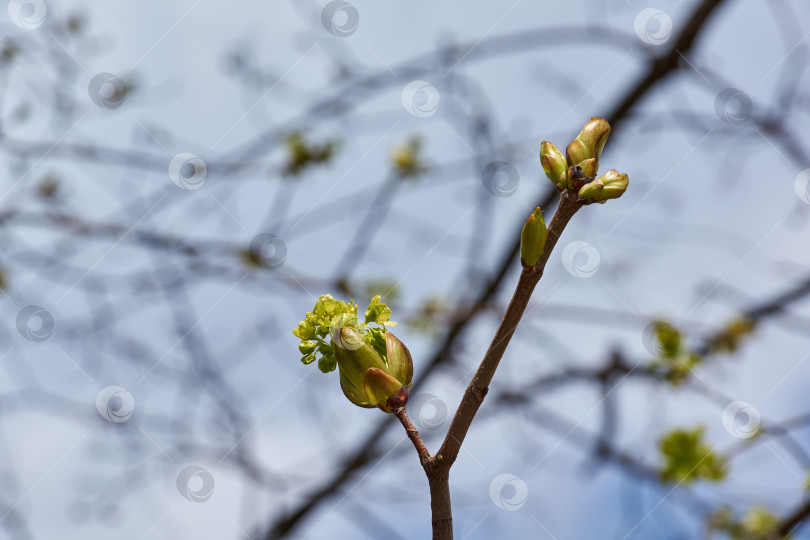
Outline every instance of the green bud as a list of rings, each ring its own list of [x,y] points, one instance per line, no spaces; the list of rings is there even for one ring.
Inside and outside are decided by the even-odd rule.
[[[366,373],[364,380],[364,389],[366,397],[375,405],[385,412],[391,413],[394,408],[404,406],[407,401],[408,387],[389,374],[382,370],[374,368],[370,368]]]
[[[318,343],[315,341],[305,340],[300,342],[299,346],[299,350],[303,355],[307,355],[314,352],[316,350]]]
[[[309,321],[300,321],[297,328],[293,330],[293,334],[303,340],[309,340],[313,339],[316,335],[316,330],[315,326],[309,323]]]
[[[565,187],[564,181],[563,177],[568,167],[565,157],[559,149],[553,143],[546,141],[541,142],[540,156],[540,160],[546,175],[555,185]]]
[[[582,187],[579,191],[579,197],[594,202],[604,203],[606,200],[618,198],[625,192],[629,182],[628,176],[613,169]]]
[[[611,169],[599,178],[604,185],[603,196],[606,199],[610,199],[619,198],[626,190],[629,183],[629,179],[628,175],[624,173],[619,173],[616,169]]]
[[[386,366],[382,359],[374,349],[356,329],[351,327],[341,327],[334,332],[332,338],[332,345],[338,365],[341,383],[344,392],[352,403],[364,407],[370,407],[375,405],[367,400],[363,388],[363,381],[366,371],[372,367],[385,370]]]
[[[600,197],[604,188],[602,181],[597,179],[583,186],[579,191],[579,197],[582,199],[586,199],[592,202],[598,202],[602,203],[606,202]]]
[[[583,128],[574,141],[568,145],[566,152],[567,162],[569,166],[580,164],[585,160],[594,159],[598,160],[600,156],[611,130],[609,123],[604,119],[599,117],[593,117]]]
[[[385,337],[389,373],[404,385],[410,387],[413,376],[413,365],[411,356],[408,350],[402,342],[391,332],[386,332]]]
[[[598,165],[598,161],[595,157],[584,161],[578,164],[580,168],[583,175],[587,178],[595,178],[597,173]]]
[[[545,246],[547,234],[546,226],[540,208],[536,208],[528,217],[521,232],[521,264],[526,268],[534,267],[543,253]]]
[[[593,180],[586,177],[581,166],[579,165],[572,165],[567,172],[566,179],[567,177],[566,187],[571,190],[578,191],[589,182]]]
[[[407,400],[407,388],[411,385],[413,374],[413,366],[409,351],[393,334],[386,332],[385,339],[387,362],[373,346],[366,341],[365,337],[352,327],[344,327],[333,333],[332,342],[339,370],[341,386],[345,396],[354,404],[363,407],[378,407],[388,413],[397,406],[403,406]],[[392,405],[387,405],[390,397]]]

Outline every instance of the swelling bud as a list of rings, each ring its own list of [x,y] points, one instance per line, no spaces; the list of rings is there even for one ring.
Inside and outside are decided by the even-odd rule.
[[[521,232],[521,263],[524,268],[531,268],[536,265],[545,248],[547,233],[547,229],[540,208],[536,208],[528,217]]]
[[[550,180],[560,189],[566,187],[564,176],[568,167],[565,156],[562,153],[553,143],[546,141],[541,142],[540,159],[545,173]]]
[[[604,119],[600,117],[593,117],[582,129],[576,139],[569,144],[566,150],[566,155],[568,166],[581,165],[582,162],[591,159],[595,159],[597,163],[611,130],[609,123]]]
[[[407,401],[408,389],[412,383],[413,369],[411,356],[404,344],[390,332],[385,332],[385,357],[381,356],[365,339],[357,330],[351,327],[342,327],[338,336],[333,336],[332,345],[336,354],[341,386],[345,396],[354,404],[361,407],[377,407],[389,413],[398,406],[404,406]]]
[[[628,176],[624,173],[619,173],[616,169],[612,169],[605,174],[589,183],[580,189],[578,193],[580,198],[586,201],[604,203],[606,200],[618,198],[625,192],[629,182]]]

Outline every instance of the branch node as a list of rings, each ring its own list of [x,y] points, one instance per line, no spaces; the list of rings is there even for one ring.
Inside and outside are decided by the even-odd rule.
[[[471,388],[471,392],[473,396],[478,403],[482,403],[484,399],[488,392],[488,387],[472,386]]]

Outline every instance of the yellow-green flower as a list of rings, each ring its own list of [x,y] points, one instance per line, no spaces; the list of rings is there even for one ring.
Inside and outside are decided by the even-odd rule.
[[[387,331],[387,327],[397,325],[390,320],[391,310],[377,294],[366,309],[364,322],[358,321],[356,304],[336,300],[330,295],[322,295],[313,309],[292,333],[301,339],[299,346],[303,363],[308,364],[318,359],[318,368],[325,373],[338,369],[341,387],[346,397],[354,404],[363,407],[377,407],[389,413],[394,409],[405,405],[413,376],[413,366],[409,351],[395,335]]]

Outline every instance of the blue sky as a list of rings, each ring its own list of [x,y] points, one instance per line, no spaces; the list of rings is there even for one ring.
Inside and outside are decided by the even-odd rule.
[[[26,517],[36,538],[256,538],[258,528],[303,499],[383,413],[352,407],[340,394],[336,378],[299,364],[293,329],[324,288],[387,172],[391,146],[420,134],[431,173],[403,186],[353,277],[398,282],[401,320],[430,295],[461,302],[481,273],[489,272],[548,184],[536,157],[541,139],[565,146],[589,117],[607,114],[655,55],[678,33],[694,1],[457,2],[393,4],[353,0],[359,23],[350,36],[332,36],[321,22],[323,3],[163,1],[134,3],[49,2],[42,26],[28,29],[3,21],[3,35],[20,43],[23,53],[2,78],[3,151],[9,165],[0,182],[0,211],[49,212],[34,196],[37,182],[50,173],[62,179],[62,209],[87,220],[121,224],[120,232],[97,240],[76,240],[68,230],[13,222],[0,229],[0,262],[10,280],[2,310],[0,398],[4,500]],[[628,172],[631,186],[620,200],[584,208],[566,230],[493,384],[493,392],[566,367],[599,365],[615,346],[635,362],[648,362],[641,334],[653,317],[666,317],[699,339],[757,300],[787,289],[806,274],[810,204],[795,191],[799,174],[809,167],[753,121],[786,109],[785,88],[807,86],[798,64],[807,48],[808,6],[798,0],[774,7],[764,2],[729,3],[718,10],[679,74],[653,89],[607,144],[600,166]],[[571,385],[542,397],[537,410],[506,410],[478,417],[451,476],[458,538],[697,537],[702,524],[684,507],[685,489],[639,482],[610,466],[596,468],[577,438],[542,430],[531,418],[546,408],[588,434],[599,430],[602,401],[594,386]],[[707,439],[721,451],[741,443],[723,427],[721,402],[742,401],[755,405],[765,423],[794,417],[806,410],[807,302],[793,305],[790,316],[765,323],[736,356],[719,358],[697,372],[693,390],[676,390],[627,379],[614,394],[620,421],[615,444],[643,463],[657,465],[656,439],[671,427],[705,425]],[[370,512],[408,539],[428,536],[427,486],[402,432],[391,431],[382,446],[391,452],[312,514],[294,537],[358,537]],[[757,500],[782,513],[799,502],[806,474],[778,444],[768,443],[735,457],[728,483],[690,488],[702,498],[744,510]],[[246,245],[259,233],[275,233],[288,250],[283,267],[268,273],[247,272],[233,259],[228,271],[200,275],[177,253],[143,250],[133,238],[146,231],[202,244]],[[336,160],[305,175],[279,207],[281,150],[277,137],[244,156],[259,133],[303,127],[313,139],[341,138]],[[492,311],[470,326],[458,366],[443,370],[423,388],[452,412],[493,333],[519,272],[517,261]],[[227,460],[230,434],[219,424],[222,402],[194,376],[209,362],[221,373],[247,422],[236,445],[285,482],[259,487]],[[99,108],[87,95],[91,79],[102,71],[135,81],[136,89],[118,109]],[[496,43],[505,35],[575,26],[580,39],[499,54]],[[43,305],[56,321],[53,335],[43,343],[26,340],[16,331],[15,318],[26,305]],[[188,465],[203,467],[216,481],[210,500],[197,504],[178,496],[177,475]],[[209,165],[200,189],[181,190],[167,174],[172,157],[187,151]],[[135,413],[123,423],[107,422],[96,411],[97,394],[111,384],[131,394]],[[496,198],[481,185],[481,168],[495,158],[510,163],[520,176],[516,191]],[[89,161],[70,158],[70,145],[96,145],[150,156],[147,165],[125,167],[110,157]],[[434,87],[439,105],[419,116],[403,107],[403,91],[416,79]],[[527,495],[514,512],[497,506],[490,488],[504,473],[516,477]],[[417,376],[436,341],[403,325],[395,331],[412,351]],[[600,257],[591,277],[576,276],[581,260],[562,255],[571,242],[586,242]],[[266,77],[255,87],[236,77],[227,59],[240,50]],[[786,124],[806,148],[807,98],[799,94]],[[303,114],[314,103],[339,96],[352,106],[347,117]],[[85,15],[87,38],[65,38],[55,26],[75,9]],[[167,294],[132,281],[139,272],[157,281],[183,275],[185,292]],[[335,75],[342,63],[356,76],[379,75],[381,88],[357,89]],[[555,314],[554,306],[606,309],[604,323]],[[469,125],[478,113],[491,119],[492,143],[474,139]],[[719,97],[730,87],[751,100],[750,114]],[[455,43],[459,52],[444,63],[422,56]],[[158,363],[139,361],[128,340],[142,345]],[[646,8],[657,17],[641,36],[635,31]],[[404,482],[405,502],[391,505],[386,494]],[[435,451],[447,425],[426,435],[428,447]],[[187,320],[188,338],[176,328],[176,306]],[[14,149],[36,142],[45,145],[25,157]],[[222,172],[233,162],[250,164],[235,175]],[[52,268],[29,254],[33,252],[57,258]],[[597,29],[610,29],[617,38],[599,42]],[[68,113],[56,115],[54,103],[71,103]],[[14,116],[23,104],[30,110],[24,122]],[[174,434],[192,441],[186,449],[175,444]],[[806,447],[806,430],[795,436]]]

